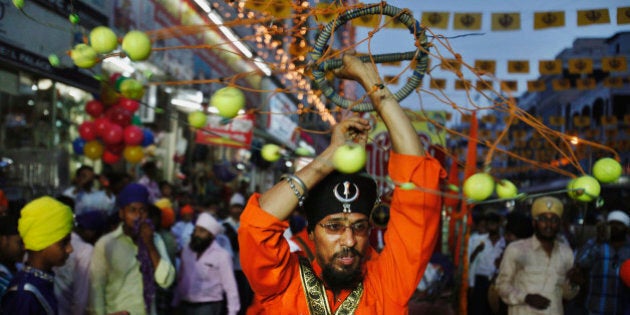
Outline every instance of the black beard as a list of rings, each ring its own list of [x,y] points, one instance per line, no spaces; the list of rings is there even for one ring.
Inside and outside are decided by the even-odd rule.
[[[361,260],[361,263],[358,268],[352,269],[345,269],[341,271],[335,269],[330,263],[323,266],[322,277],[326,285],[334,292],[338,292],[344,289],[354,289],[359,283],[363,281],[364,276],[361,268],[363,257],[354,249],[349,249],[357,258]],[[333,256],[333,261],[338,256],[342,255],[342,253],[338,253]]]
[[[213,238],[211,237],[204,239],[194,236],[192,236],[190,241],[189,244],[190,249],[198,254],[205,252],[205,251],[211,244],[213,240]]]

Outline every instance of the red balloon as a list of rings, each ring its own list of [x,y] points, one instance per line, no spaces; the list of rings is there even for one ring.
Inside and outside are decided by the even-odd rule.
[[[92,121],[87,121],[85,122],[84,122],[79,126],[78,131],[81,137],[82,138],[87,141],[91,141],[95,139],[96,139],[97,135],[96,129]]]
[[[97,100],[91,100],[86,103],[85,108],[86,113],[88,113],[91,117],[95,118],[100,116],[103,112],[104,111],[104,107],[103,103]]]
[[[630,259],[627,259],[621,264],[619,273],[621,278],[623,282],[626,286],[630,287]]]
[[[104,143],[109,145],[112,144],[117,144],[122,142],[123,138],[123,130],[121,126],[114,124],[110,124],[110,125],[107,131],[103,134],[102,138]]]
[[[96,131],[97,136],[102,137],[105,133],[111,124],[108,117],[100,117],[95,119],[93,123]]]
[[[106,150],[112,153],[117,155],[121,155],[125,147],[125,143],[123,142],[118,142],[120,143],[113,144],[109,144],[106,146]]]
[[[132,113],[136,112],[138,110],[140,105],[138,101],[131,99],[125,98],[121,98],[119,101],[119,105],[123,108],[131,112]]]
[[[134,146],[139,145],[142,143],[144,136],[143,130],[139,127],[138,126],[130,125],[125,128],[124,133],[124,141],[127,145]]]
[[[121,160],[121,156],[120,154],[116,154],[107,150],[103,153],[102,157],[102,161],[107,164],[114,164]]]
[[[111,122],[118,125],[122,127],[125,127],[131,124],[132,114],[131,112],[126,109],[119,106],[111,107],[109,111],[108,109],[108,114],[110,121]]]

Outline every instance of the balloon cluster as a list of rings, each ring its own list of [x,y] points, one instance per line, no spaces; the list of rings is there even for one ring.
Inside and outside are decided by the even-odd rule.
[[[83,122],[78,128],[80,137],[73,140],[73,149],[76,154],[83,155],[93,160],[102,159],[104,163],[113,164],[119,161],[122,157],[130,163],[139,163],[144,156],[144,148],[154,143],[154,135],[150,129],[141,127],[141,122],[138,116],[133,115],[140,107],[139,99],[144,95],[144,89],[141,83],[134,79],[125,77],[117,73],[111,76],[108,84],[103,84],[100,99],[91,100],[85,104],[85,111],[93,120]]]
[[[119,43],[118,38],[115,32],[109,28],[104,26],[97,26],[89,33],[89,43],[80,43],[76,45],[70,50],[69,54],[75,65],[80,68],[91,68],[113,51],[118,48]],[[134,30],[127,33],[122,39],[121,46],[123,53],[121,56],[126,56],[135,61],[142,61],[148,59],[152,50],[152,45],[151,40],[145,32]],[[49,60],[53,66],[57,66],[60,62],[58,56],[50,55]]]

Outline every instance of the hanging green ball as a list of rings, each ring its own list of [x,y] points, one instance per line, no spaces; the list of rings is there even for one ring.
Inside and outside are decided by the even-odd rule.
[[[17,8],[21,10],[24,6],[24,0],[12,0],[13,5]]]
[[[54,67],[58,67],[60,64],[60,59],[57,55],[53,54],[52,54],[48,56],[48,60],[50,64]]]
[[[75,25],[79,23],[80,19],[78,15],[79,14],[73,13],[69,15],[69,21],[73,24]]]

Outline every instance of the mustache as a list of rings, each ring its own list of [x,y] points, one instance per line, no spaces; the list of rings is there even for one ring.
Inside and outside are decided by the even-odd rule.
[[[363,258],[363,255],[360,253],[354,248],[347,247],[343,247],[341,251],[338,252],[333,255],[333,259],[337,259],[336,258],[349,256],[351,255],[356,256],[360,258]]]

